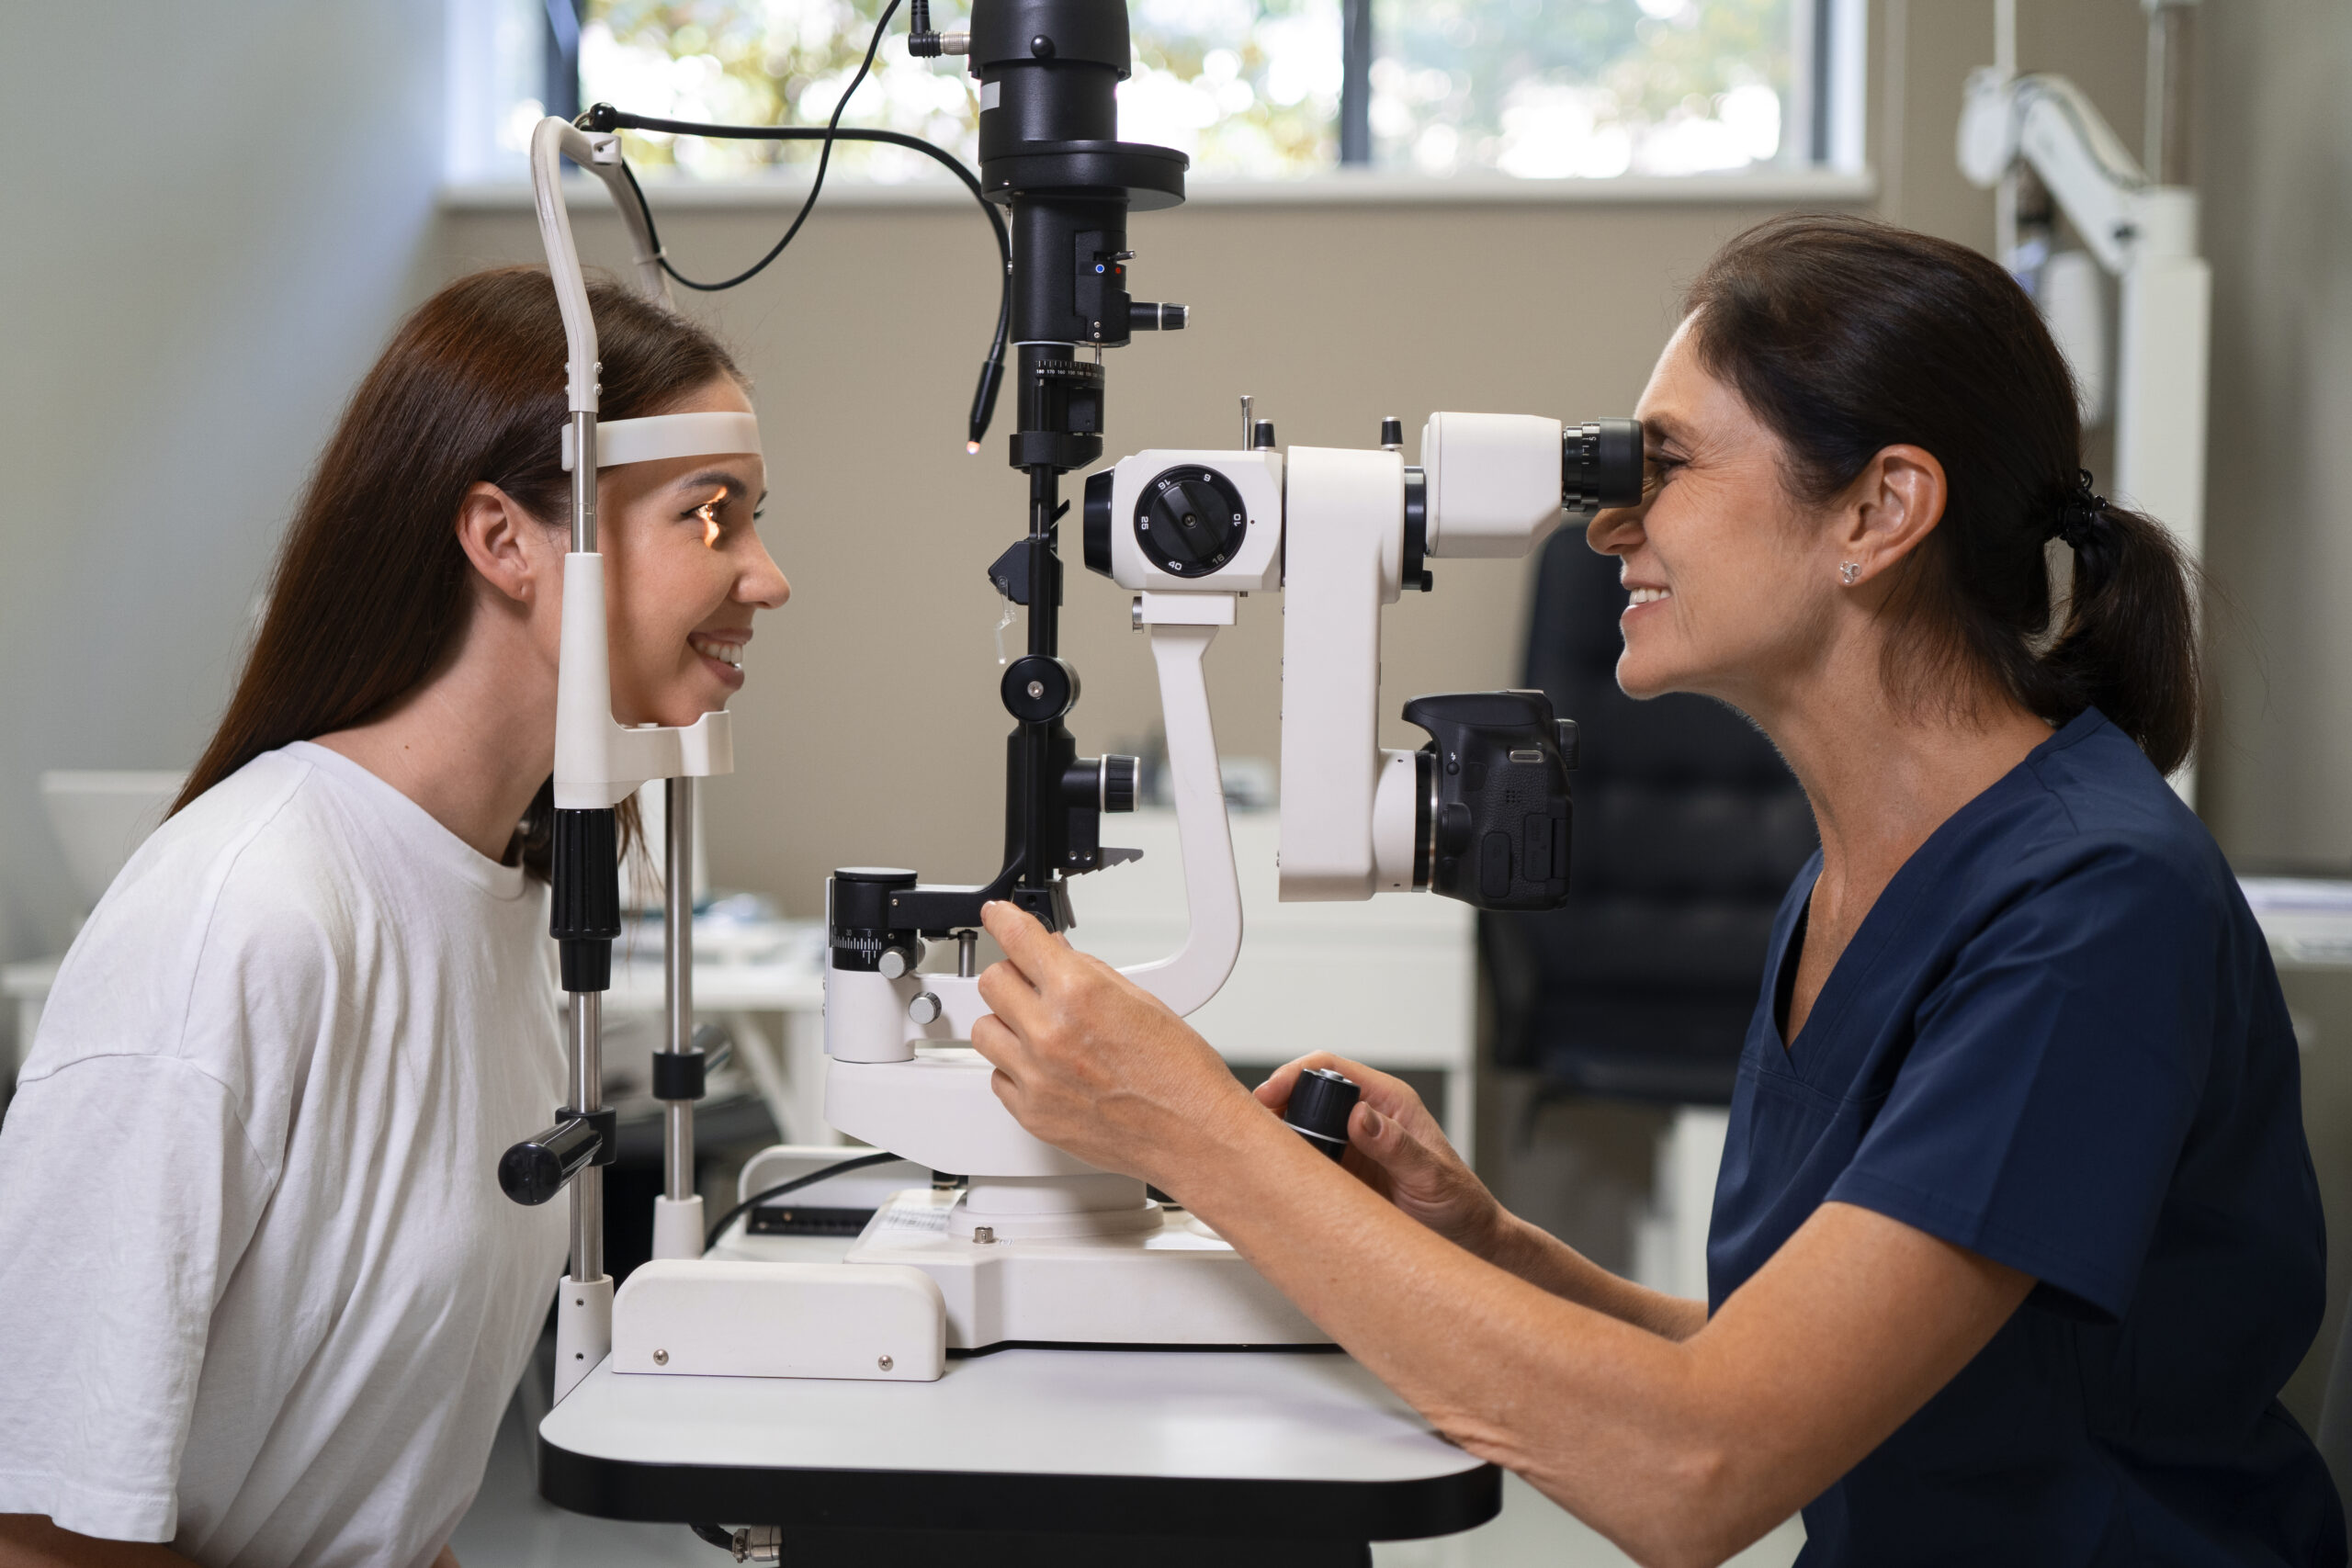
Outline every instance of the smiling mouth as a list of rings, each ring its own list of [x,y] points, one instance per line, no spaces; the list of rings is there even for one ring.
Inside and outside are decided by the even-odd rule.
[[[689,637],[689,646],[699,654],[737,669],[741,667],[744,644],[739,641],[723,641],[696,635]]]
[[[1637,606],[1662,601],[1671,597],[1671,589],[1662,588],[1637,587],[1629,590],[1629,607]]]

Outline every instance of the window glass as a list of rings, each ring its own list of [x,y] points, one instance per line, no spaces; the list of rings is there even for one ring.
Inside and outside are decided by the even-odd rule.
[[[1796,36],[1828,0],[1375,0],[1369,112],[1376,165],[1437,175],[1476,170],[1545,178],[1728,171],[1804,156],[1791,128],[1795,74],[1813,51]],[[1122,135],[1184,150],[1206,176],[1276,178],[1319,173],[1336,166],[1342,85],[1342,0],[1130,0],[1135,73],[1121,88]],[[581,102],[605,100],[644,115],[748,123],[823,124],[855,72],[885,0],[588,0],[580,38]],[[975,85],[957,61],[908,58],[903,8],[843,122],[910,131],[973,159],[978,111]],[[630,136],[631,161],[698,176],[741,176],[811,156],[806,146]],[[930,162],[904,150],[837,145],[834,167],[884,181],[938,177]],[[962,7],[934,5],[935,26],[960,26]]]
[[[1783,157],[1798,7],[1789,0],[1375,0],[1375,46],[1370,113],[1376,158],[1384,164],[1437,174],[1476,168],[1531,177],[1675,175],[1736,170]]]

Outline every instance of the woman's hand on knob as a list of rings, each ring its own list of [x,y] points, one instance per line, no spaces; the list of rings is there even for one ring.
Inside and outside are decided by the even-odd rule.
[[[1259,1101],[1281,1115],[1301,1072],[1330,1067],[1356,1083],[1363,1093],[1348,1122],[1349,1145],[1343,1166],[1412,1218],[1476,1255],[1487,1256],[1498,1238],[1505,1215],[1501,1206],[1455,1151],[1416,1092],[1400,1079],[1328,1052],[1316,1052],[1281,1066],[1254,1091]]]

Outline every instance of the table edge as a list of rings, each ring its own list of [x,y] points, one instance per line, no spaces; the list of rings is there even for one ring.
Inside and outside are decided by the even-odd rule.
[[[1111,1475],[986,1471],[910,1471],[653,1463],[584,1454],[565,1449],[542,1435],[537,1436],[540,1495],[551,1504],[587,1516],[635,1522],[776,1524],[797,1528],[1015,1531],[1057,1534],[1314,1540],[1390,1540],[1451,1535],[1487,1523],[1501,1511],[1501,1472],[1492,1463],[1474,1463],[1455,1472],[1390,1482]]]

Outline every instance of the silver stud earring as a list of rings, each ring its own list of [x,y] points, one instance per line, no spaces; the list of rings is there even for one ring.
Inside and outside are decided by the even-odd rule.
[[[1842,581],[1845,585],[1851,586],[1858,581],[1861,570],[1861,563],[1850,560],[1842,563],[1839,570]]]

